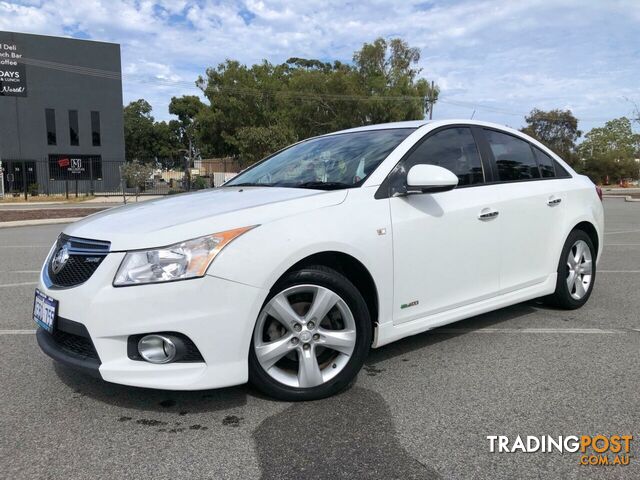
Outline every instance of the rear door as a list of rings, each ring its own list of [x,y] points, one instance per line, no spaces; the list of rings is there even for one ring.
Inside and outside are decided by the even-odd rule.
[[[542,282],[551,274],[556,272],[558,259],[556,253],[563,225],[566,195],[563,189],[563,181],[556,178],[553,162],[546,154],[523,139],[505,132],[484,128],[484,138],[487,143],[487,153],[491,158],[496,176],[499,199],[498,208],[501,225],[499,240],[500,248],[500,289],[502,293],[516,290]]]
[[[393,234],[394,276],[394,324],[402,323],[455,308],[494,296],[499,288],[499,226],[501,219],[487,214],[495,210],[499,199],[495,187],[486,184],[489,173],[483,164],[471,127],[466,126],[444,128],[428,134],[398,165],[389,177],[389,197]],[[404,195],[403,189],[406,185],[406,174],[415,164],[433,164],[449,169],[459,177],[459,186],[448,192]]]

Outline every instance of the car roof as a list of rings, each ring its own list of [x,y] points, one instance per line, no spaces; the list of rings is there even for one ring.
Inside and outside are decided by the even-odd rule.
[[[322,136],[376,130],[408,128],[415,129],[429,125],[436,127],[458,124],[471,125],[489,127],[513,133],[522,136],[521,132],[507,126],[490,122],[467,119],[444,119],[440,120],[418,120],[395,122],[367,125],[361,126],[329,133]]]
[[[346,133],[406,128],[416,130],[426,127],[429,130],[450,125],[463,125],[484,127],[499,130],[521,138],[531,143],[552,156],[555,159],[560,162],[563,167],[568,170],[575,173],[573,169],[560,157],[547,147],[537,140],[513,128],[503,125],[479,120],[463,119],[425,120],[419,120],[394,122],[362,126],[329,133],[319,137],[323,137]]]
[[[364,131],[375,130],[394,129],[405,128],[409,128],[416,129],[429,123],[429,120],[414,120],[412,121],[407,121],[384,123],[380,124],[366,125],[334,132],[333,132],[328,135],[347,133]]]

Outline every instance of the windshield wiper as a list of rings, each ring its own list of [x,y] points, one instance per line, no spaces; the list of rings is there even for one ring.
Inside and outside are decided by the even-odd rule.
[[[289,185],[284,185],[294,188],[304,188],[326,190],[335,190],[349,188],[353,186],[349,184],[340,182],[332,182],[312,181],[297,184]]]
[[[226,187],[271,187],[275,186],[273,184],[269,184],[253,182],[246,182],[242,183],[226,185],[224,186]]]

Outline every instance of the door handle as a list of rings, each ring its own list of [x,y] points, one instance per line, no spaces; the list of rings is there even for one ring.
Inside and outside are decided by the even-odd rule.
[[[552,207],[557,205],[561,203],[562,199],[558,197],[552,196],[548,198],[547,205]]]
[[[484,220],[482,221],[490,220],[495,218],[499,215],[499,211],[498,211],[494,209],[487,208],[483,208],[485,209],[482,209],[478,217],[479,220]]]

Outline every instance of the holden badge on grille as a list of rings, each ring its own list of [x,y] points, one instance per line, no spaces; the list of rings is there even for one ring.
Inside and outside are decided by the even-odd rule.
[[[69,254],[70,244],[67,242],[56,252],[52,260],[51,267],[54,274],[58,273],[62,270],[69,258]]]

